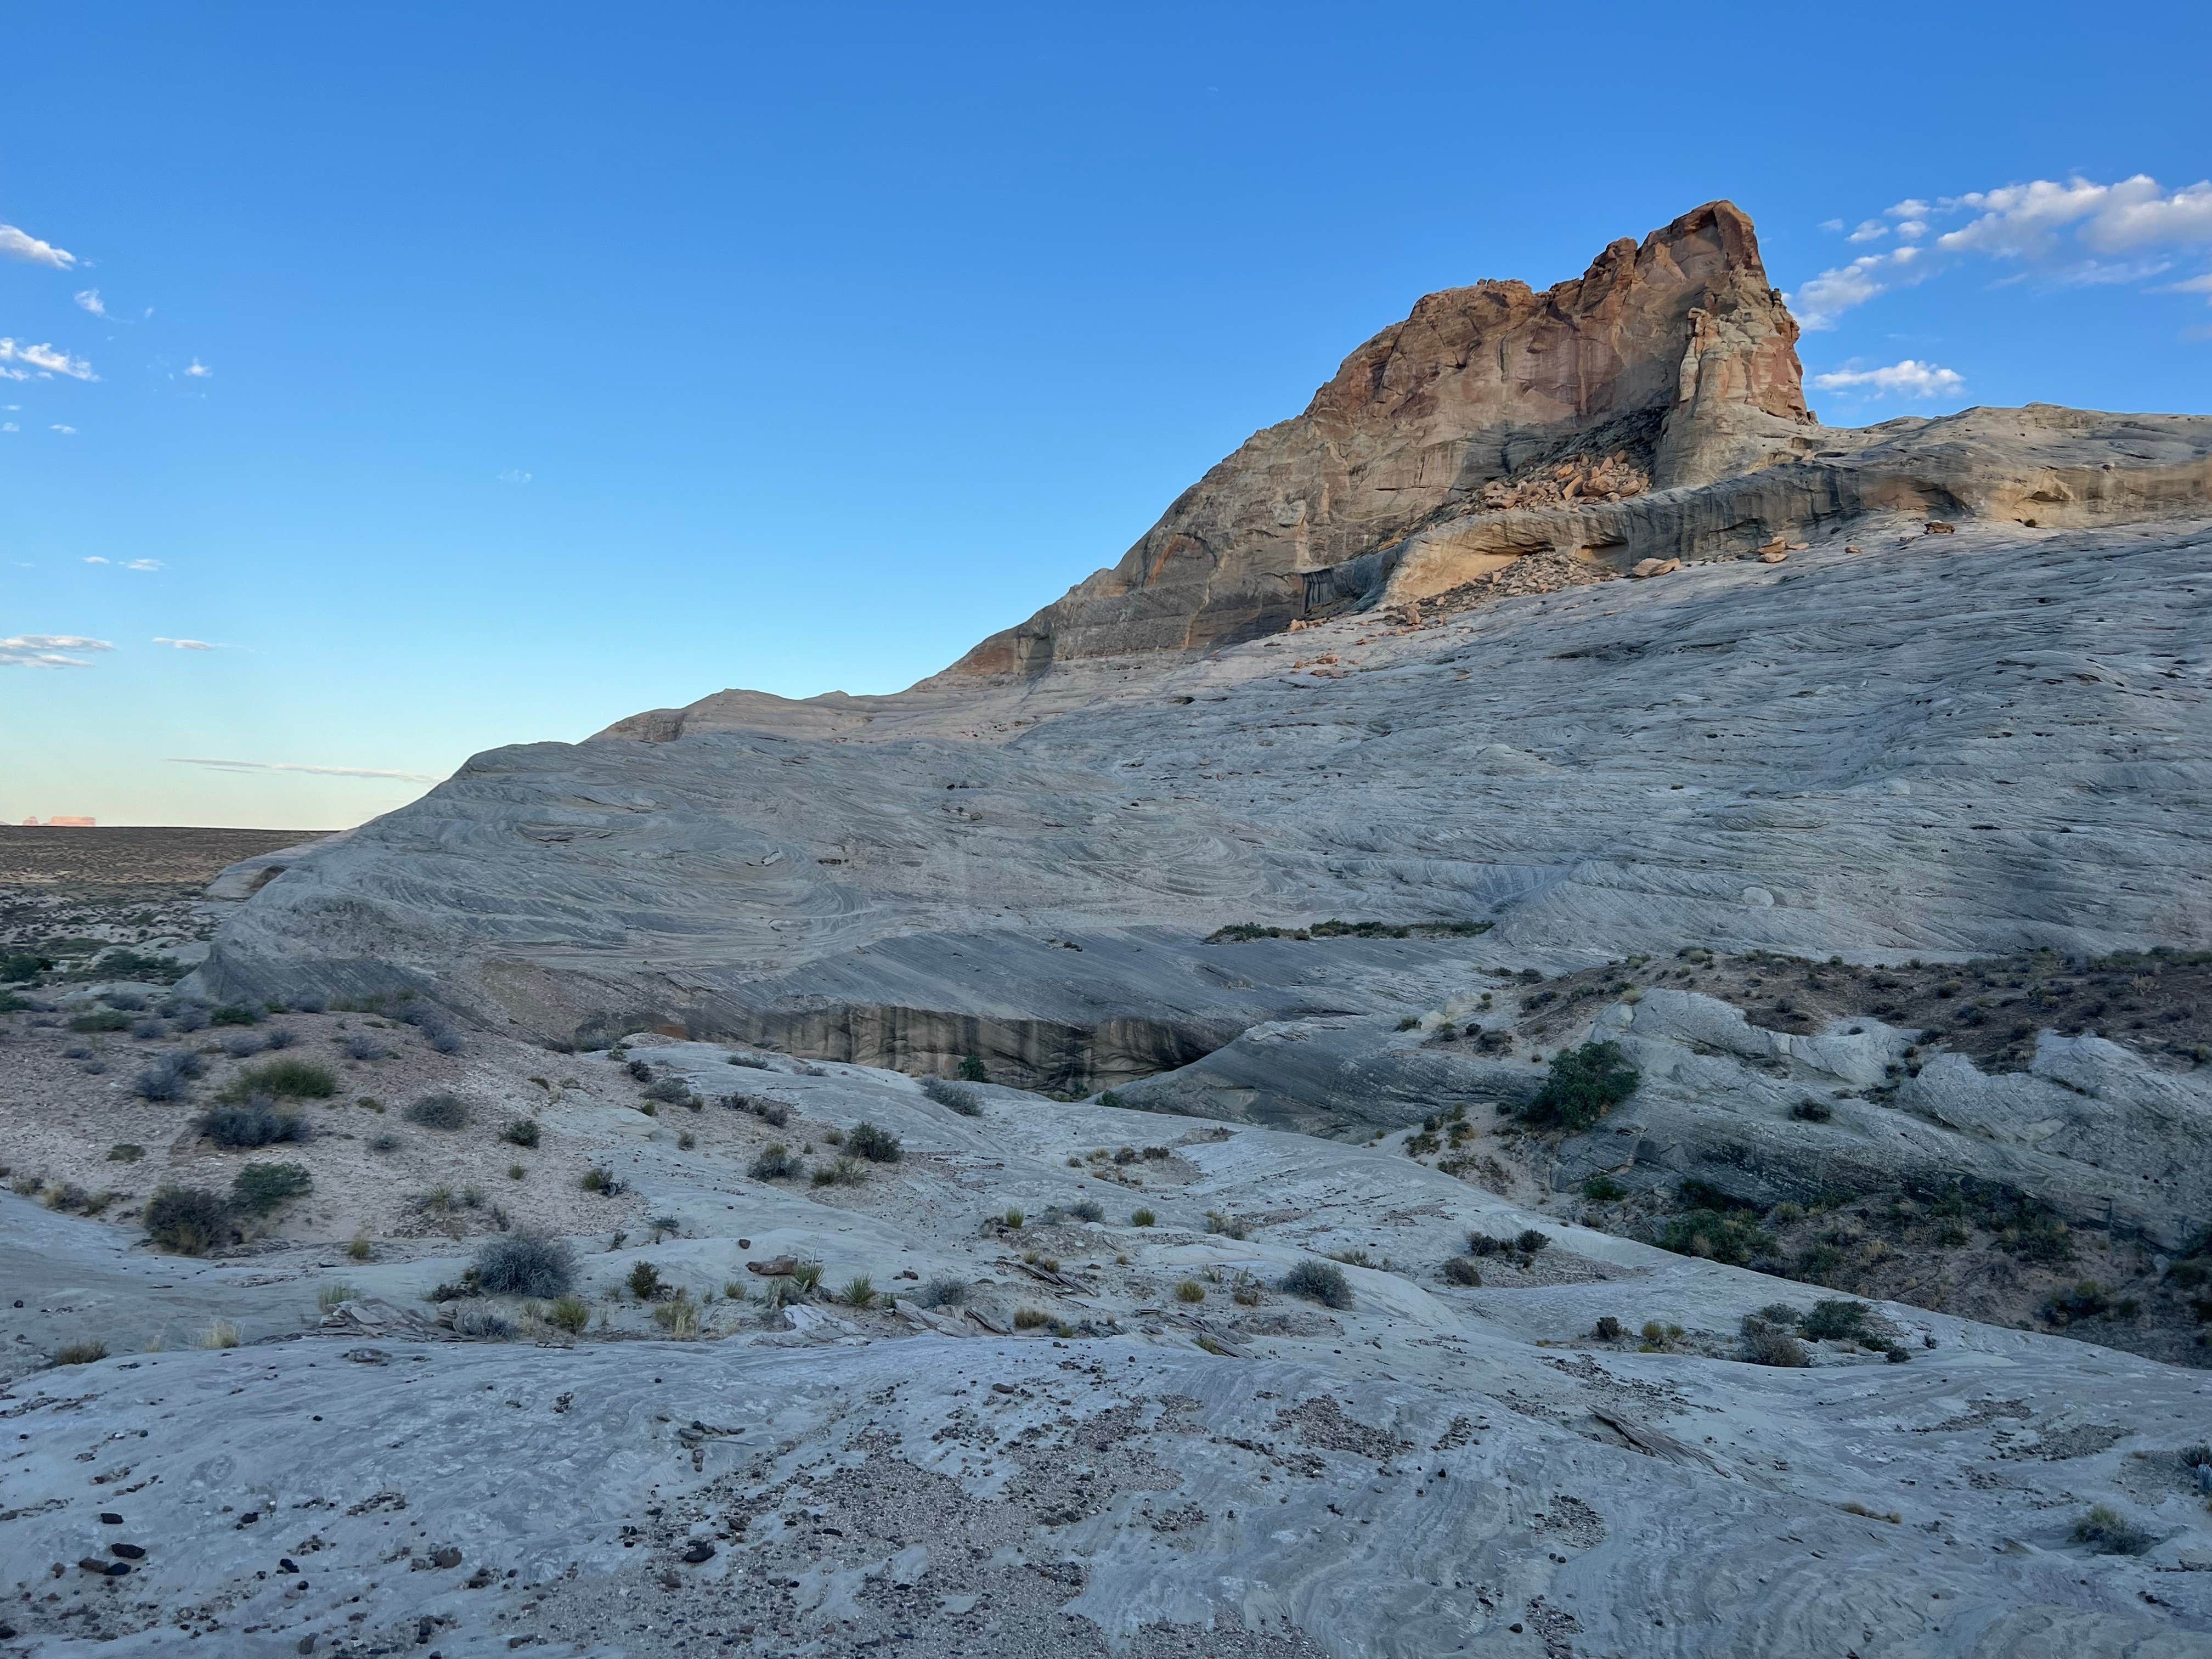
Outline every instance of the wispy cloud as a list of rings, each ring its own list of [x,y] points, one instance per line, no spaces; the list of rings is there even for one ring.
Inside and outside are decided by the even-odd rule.
[[[88,556],[82,561],[89,565],[107,565],[112,562],[101,556]]]
[[[0,256],[66,270],[74,268],[77,263],[76,256],[30,234],[10,224],[0,223]]]
[[[513,484],[527,484],[532,481],[533,475],[530,471],[509,468],[502,471],[497,475],[499,481]]]
[[[2161,291],[2197,294],[2203,294],[2208,296],[2208,304],[2212,304],[2212,272],[2168,285]]]
[[[212,369],[205,366],[195,356],[183,373],[189,378],[211,378],[213,374]]]
[[[121,568],[129,570],[143,572],[158,571],[165,568],[163,562],[150,558],[139,558],[125,561]]]
[[[76,293],[73,297],[76,304],[92,315],[106,319],[109,313],[98,289],[91,289]]]
[[[2169,191],[2148,175],[2139,174],[2108,185],[2076,177],[2063,183],[2042,179],[1929,201],[1911,198],[1856,225],[1846,240],[1861,245],[1895,238],[1895,246],[1821,272],[1787,297],[1808,331],[1832,328],[1841,313],[1893,289],[1914,285],[1968,259],[1983,257],[2016,263],[2051,281],[2065,284],[2142,282],[2163,272],[2180,251],[2212,246],[2212,179]],[[1939,221],[1961,221],[1926,240]]]
[[[192,639],[155,636],[152,642],[180,650],[198,652],[208,652],[227,648],[214,643]]]
[[[283,773],[431,783],[441,781],[434,775],[392,770],[258,762],[204,757],[167,757],[172,763],[240,773]]]
[[[1965,388],[1965,378],[1952,369],[1907,358],[1893,365],[1865,369],[1845,369],[1815,375],[1813,383],[1820,389],[1877,398],[1895,395],[1922,398],[1957,394]]]
[[[0,432],[11,433],[16,433],[21,430],[18,423],[12,422],[0,422]]]
[[[78,429],[72,425],[59,423],[52,423],[49,429],[63,435],[75,435]]]
[[[92,665],[88,659],[66,653],[76,652],[107,652],[114,648],[111,642],[85,636],[30,635],[0,639],[0,665],[15,665],[36,668],[84,667]]]
[[[33,373],[42,375],[60,374],[83,380],[97,380],[89,362],[46,343],[33,344],[0,336],[0,365],[19,364],[24,367],[6,377],[21,380]]]

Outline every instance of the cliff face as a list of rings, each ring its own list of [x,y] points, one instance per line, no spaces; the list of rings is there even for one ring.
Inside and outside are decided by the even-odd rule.
[[[1700,206],[1638,244],[1625,238],[1607,246],[1583,276],[1538,293],[1520,282],[1486,282],[1424,297],[1410,314],[1354,351],[1302,415],[1257,434],[1181,496],[1115,567],[1098,572],[1027,622],[983,641],[949,672],[958,677],[1039,672],[1056,660],[1140,651],[1203,649],[1281,629],[1303,608],[1305,574],[1383,548],[1437,520],[1518,501],[1523,479],[1543,471],[1547,492],[1592,489],[1601,497],[1711,483],[1799,453],[1790,439],[1813,428],[1802,393],[1796,325],[1766,280],[1750,220],[1729,203]]]

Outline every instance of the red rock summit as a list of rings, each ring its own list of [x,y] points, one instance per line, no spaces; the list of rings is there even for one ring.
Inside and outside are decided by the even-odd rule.
[[[1765,275],[1749,217],[1726,201],[1704,204],[1644,239],[1611,243],[1582,276],[1539,292],[1517,281],[1489,281],[1434,294],[1351,354],[1302,415],[1258,433],[1185,493],[1123,557],[1024,623],[984,640],[953,667],[954,674],[1036,673],[1059,659],[1145,651],[1204,649],[1279,630],[1308,609],[1310,575],[1389,550],[1413,533],[1467,514],[1710,484],[1808,452],[1816,427],[1803,401],[1796,325]]]

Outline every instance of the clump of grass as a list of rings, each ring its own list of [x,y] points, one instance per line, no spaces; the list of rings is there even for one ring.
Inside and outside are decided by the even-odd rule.
[[[867,1177],[866,1167],[851,1156],[841,1156],[831,1164],[817,1165],[812,1173],[811,1181],[815,1187],[842,1186],[855,1187],[864,1184]]]
[[[337,1080],[327,1068],[302,1059],[289,1056],[240,1070],[223,1090],[221,1098],[227,1102],[244,1102],[260,1096],[275,1098],[327,1099],[337,1093]]]
[[[312,1177],[305,1166],[289,1163],[249,1163],[239,1170],[233,1182],[232,1201],[237,1210],[256,1216],[267,1215],[309,1193],[313,1188]]]
[[[104,1341],[95,1339],[89,1339],[64,1345],[56,1352],[49,1364],[55,1367],[80,1365],[96,1362],[108,1357],[108,1350]]]
[[[488,1294],[555,1299],[571,1290],[576,1267],[572,1252],[564,1242],[538,1235],[519,1233],[493,1238],[479,1249],[473,1263],[478,1285]]]
[[[1559,1054],[1551,1063],[1546,1083],[1519,1112],[1521,1121],[1536,1127],[1556,1127],[1574,1133],[1589,1128],[1618,1104],[1630,1097],[1640,1084],[1640,1076],[1618,1044],[1610,1041],[1588,1043]]]
[[[167,1103],[180,1102],[188,1097],[190,1083],[202,1075],[204,1067],[198,1055],[185,1049],[177,1049],[158,1057],[139,1072],[133,1083],[133,1093],[149,1103]]]
[[[1187,1304],[1196,1304],[1205,1300],[1206,1291],[1205,1287],[1194,1279],[1186,1279],[1178,1283],[1175,1290],[1175,1295],[1178,1300]]]
[[[652,1302],[665,1293],[668,1288],[654,1264],[641,1260],[633,1264],[626,1279],[627,1287],[640,1301]]]
[[[1140,1228],[1148,1228],[1154,1225],[1157,1218],[1153,1211],[1147,1207],[1139,1207],[1133,1212],[1131,1217],[1131,1225]]]
[[[591,1316],[590,1306],[580,1297],[573,1294],[564,1294],[556,1298],[546,1309],[544,1316],[548,1323],[572,1336],[580,1334],[588,1326]]]
[[[1000,1218],[1002,1225],[1007,1229],[1018,1231],[1025,1224],[1025,1212],[1019,1208],[1009,1206]]]
[[[339,1046],[342,1053],[349,1059],[358,1061],[370,1062],[380,1061],[389,1057],[390,1051],[382,1044],[365,1033],[350,1033],[341,1040]]]
[[[326,1315],[347,1301],[356,1299],[361,1294],[356,1287],[343,1283],[334,1282],[319,1286],[317,1294],[318,1308]]]
[[[455,1132],[465,1127],[469,1119],[467,1105],[459,1097],[448,1093],[437,1093],[423,1097],[404,1108],[401,1115],[404,1120],[420,1127],[441,1132]]]
[[[348,1258],[357,1262],[364,1262],[374,1259],[374,1249],[373,1243],[364,1229],[357,1231],[347,1247]]]
[[[509,1123],[501,1133],[501,1139],[507,1143],[527,1148],[535,1148],[539,1146],[541,1135],[540,1126],[533,1120],[524,1119]]]
[[[144,1156],[144,1150],[143,1146],[134,1143],[118,1143],[111,1147],[106,1155],[106,1161],[122,1163],[133,1163],[140,1160]]]
[[[1350,1284],[1340,1267],[1332,1263],[1310,1260],[1295,1265],[1279,1283],[1278,1287],[1284,1293],[1301,1297],[1339,1310],[1351,1308],[1353,1299]]]
[[[1024,1307],[1017,1310],[1012,1317],[1013,1327],[1018,1329],[1034,1329],[1046,1325],[1050,1322],[1049,1315],[1033,1308]]]
[[[748,1173],[754,1180],[772,1181],[798,1178],[804,1175],[805,1167],[802,1159],[792,1153],[786,1143],[772,1142],[763,1148],[749,1166]]]
[[[821,1261],[802,1261],[795,1265],[789,1279],[805,1295],[812,1296],[820,1286],[824,1269]]]
[[[2154,1535],[2129,1522],[2107,1505],[2095,1504],[2075,1521],[2070,1533],[2075,1541],[2093,1546],[2100,1553],[2139,1555],[2147,1553],[2157,1541]]]
[[[217,1318],[211,1322],[198,1340],[198,1346],[209,1350],[231,1349],[239,1346],[243,1338],[239,1326],[226,1319]]]
[[[132,1022],[125,1013],[112,1010],[98,1010],[75,1017],[68,1022],[67,1029],[72,1032],[82,1034],[98,1034],[125,1030]]]
[[[502,1341],[513,1339],[515,1332],[514,1322],[495,1309],[465,1304],[453,1311],[451,1327],[457,1335],[474,1340]]]
[[[227,1005],[212,1009],[208,1017],[210,1024],[216,1026],[247,1026],[258,1024],[263,1017],[261,1011],[251,1005]]]
[[[627,1190],[625,1183],[605,1169],[595,1167],[587,1170],[579,1180],[580,1189],[605,1196],[616,1196]]]
[[[982,1115],[981,1100],[975,1090],[961,1084],[934,1078],[922,1080],[921,1088],[926,1097],[960,1115],[975,1117]]]
[[[1094,1200],[1082,1200],[1067,1206],[1069,1214],[1080,1220],[1095,1223],[1103,1222],[1104,1215],[1103,1206]]]
[[[233,1231],[228,1205],[220,1194],[203,1188],[165,1186],[157,1190],[146,1206],[143,1220],[149,1239],[158,1248],[172,1254],[201,1255],[229,1240]]]
[[[866,1308],[872,1305],[877,1298],[877,1293],[869,1277],[866,1275],[857,1275],[848,1280],[839,1294],[838,1299],[848,1306],[858,1308]]]

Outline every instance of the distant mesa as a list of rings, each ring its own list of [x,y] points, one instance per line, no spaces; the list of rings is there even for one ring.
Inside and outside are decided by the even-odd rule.
[[[46,821],[46,827],[96,827],[96,819],[90,816],[57,815]],[[41,821],[34,814],[21,821],[26,827],[40,826]]]

